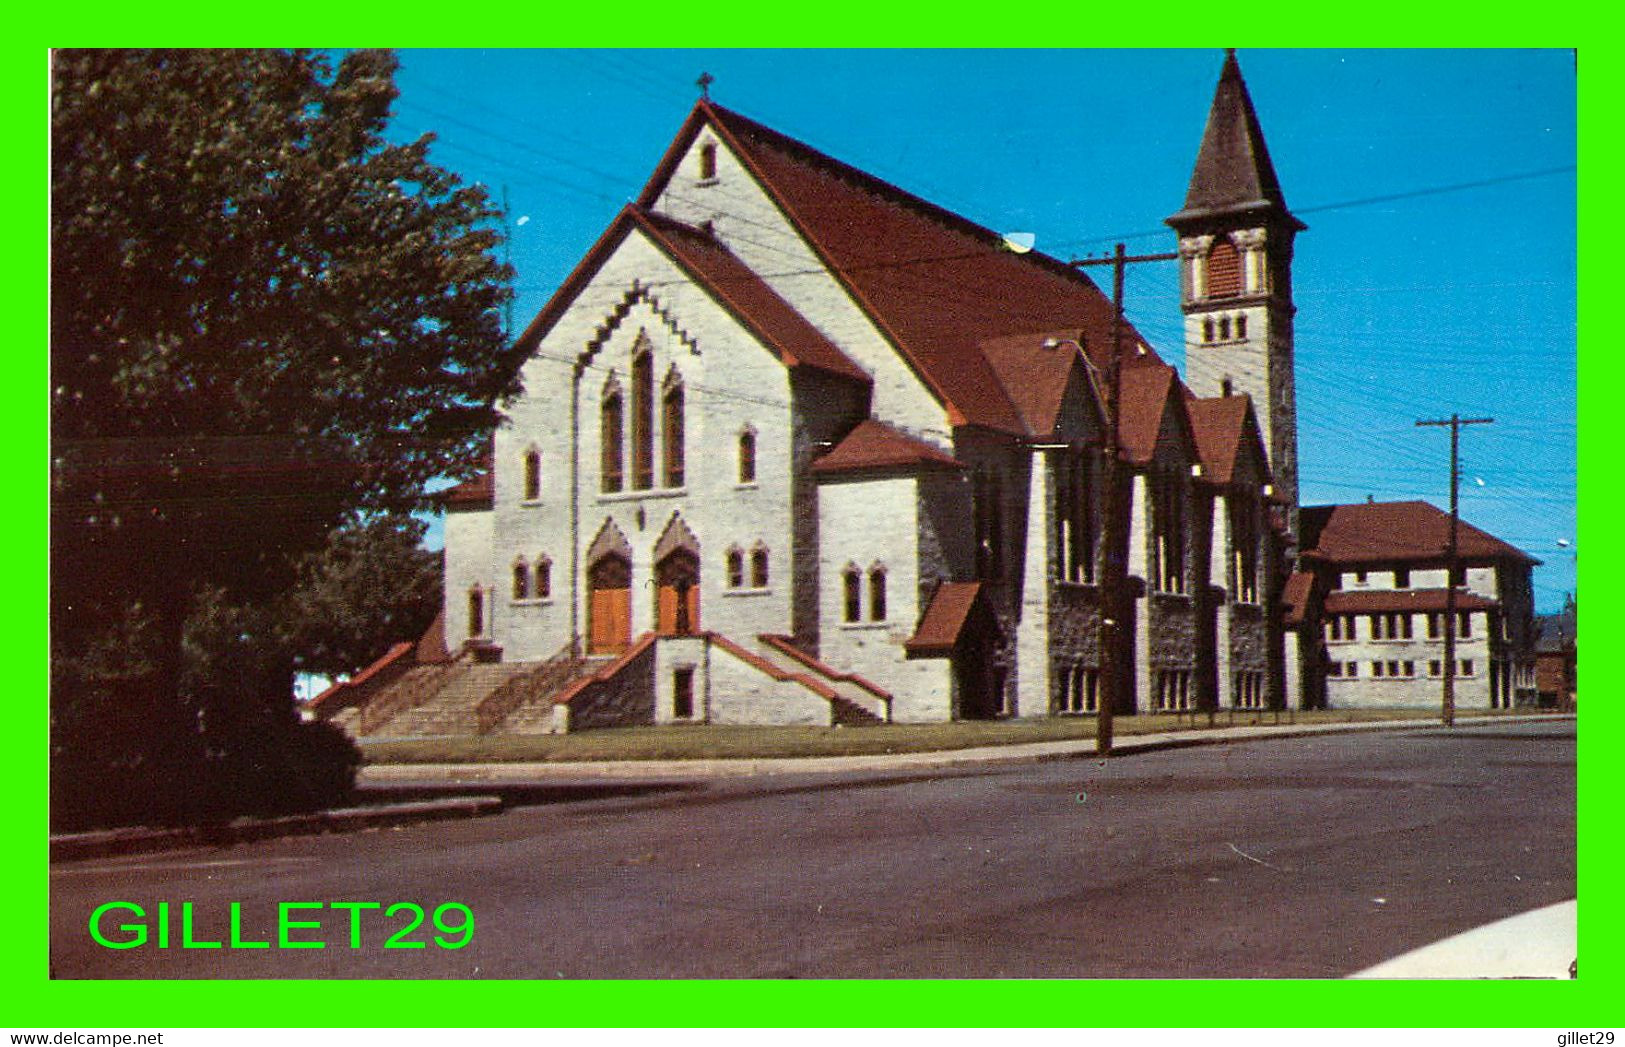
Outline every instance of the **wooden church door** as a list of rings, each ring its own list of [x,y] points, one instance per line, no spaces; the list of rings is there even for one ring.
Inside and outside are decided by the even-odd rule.
[[[625,652],[630,645],[630,564],[619,555],[608,555],[589,567],[588,655],[617,655]]]
[[[698,631],[700,627],[699,584],[699,559],[687,549],[676,549],[657,565],[656,572],[658,589],[656,631],[663,635],[682,635]]]

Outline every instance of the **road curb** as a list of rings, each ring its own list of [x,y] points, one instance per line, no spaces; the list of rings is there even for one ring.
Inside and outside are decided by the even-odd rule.
[[[499,796],[467,796],[448,799],[345,808],[271,818],[244,818],[221,824],[165,829],[127,828],[50,836],[49,861],[70,861],[197,846],[219,846],[283,836],[341,832],[426,821],[483,816],[499,812],[505,804]]]
[[[726,759],[479,763],[370,764],[361,768],[361,780],[373,785],[411,781],[456,781],[468,784],[550,780],[558,778],[612,780],[635,778],[686,781],[788,774],[833,773],[845,771],[923,771],[981,765],[1097,758],[1093,739],[1074,740],[900,754]],[[1207,728],[1118,738],[1112,758],[1189,747],[1344,733],[1444,729],[1436,719],[1330,724],[1290,724]],[[1511,716],[1457,717],[1457,727],[1575,720],[1575,713]]]

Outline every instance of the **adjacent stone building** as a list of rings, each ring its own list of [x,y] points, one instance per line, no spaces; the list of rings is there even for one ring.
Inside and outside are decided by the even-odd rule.
[[[1459,524],[1456,576],[1453,580],[1447,558],[1450,515],[1423,501],[1307,507],[1302,510],[1302,574],[1292,579],[1319,608],[1304,624],[1311,661],[1310,680],[1318,677],[1322,693],[1305,695],[1308,702],[1336,707],[1437,707],[1441,700],[1448,586],[1456,585],[1455,702],[1458,708],[1492,709],[1535,704],[1535,621],[1531,580],[1532,557],[1465,522]]]

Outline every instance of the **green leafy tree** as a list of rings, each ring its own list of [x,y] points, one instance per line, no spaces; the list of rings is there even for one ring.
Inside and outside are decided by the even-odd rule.
[[[424,481],[436,475],[464,475],[479,462],[500,401],[516,387],[517,364],[500,331],[510,272],[496,257],[498,212],[485,192],[429,162],[430,137],[399,145],[386,139],[396,61],[388,52],[355,51],[335,63],[321,53],[277,51],[58,51],[52,67],[51,355],[53,744],[61,766],[176,784],[182,800],[208,746],[199,726],[212,720],[183,687],[186,624],[201,593],[241,607],[274,599],[294,581],[298,556],[321,548],[327,533],[357,509],[399,511],[421,503]]]
[[[286,602],[283,614],[289,633],[288,644],[302,670],[329,676],[356,673],[385,653],[393,642],[420,637],[440,610],[442,591],[442,554],[423,549],[420,544],[426,525],[411,516],[396,515],[359,520],[332,532],[324,549],[307,555],[299,565],[299,581]]]

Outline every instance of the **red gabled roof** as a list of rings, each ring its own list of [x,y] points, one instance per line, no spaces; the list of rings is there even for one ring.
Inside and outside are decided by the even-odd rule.
[[[1355,564],[1366,562],[1442,561],[1447,549],[1450,524],[1449,514],[1422,500],[1305,507],[1300,513],[1300,528],[1305,555],[1334,564]],[[1513,546],[1461,520],[1458,531],[1458,555],[1465,560],[1498,560],[1511,559],[1531,564],[1539,562]]]
[[[487,471],[444,492],[440,496],[448,510],[479,510],[492,508],[494,497],[494,485],[489,465]]]
[[[518,339],[520,343],[535,348],[602,265],[634,228],[644,233],[654,245],[752,333],[788,367],[807,367],[865,383],[871,377],[793,308],[708,232],[631,204],[622,210]]]
[[[873,419],[866,419],[860,423],[829,452],[813,462],[812,471],[819,476],[887,469],[963,469],[964,465],[950,455],[887,424]]]
[[[1231,481],[1238,455],[1249,427],[1250,397],[1242,395],[1230,397],[1194,398],[1186,400],[1185,405],[1192,429],[1198,455],[1203,467],[1205,479],[1214,484],[1225,484]],[[1251,427],[1254,442],[1262,455],[1256,424]]]
[[[698,103],[641,196],[640,204],[651,207],[702,125],[711,124],[926,385],[948,409],[950,420],[1025,436],[1026,425],[979,346],[990,339],[1050,328],[1083,333],[1092,353],[1103,352],[1111,337],[1112,305],[1091,281],[1062,262],[1037,252],[1014,255],[997,234],[740,115],[703,99]],[[1124,328],[1123,345],[1136,346],[1143,340],[1130,328]]]
[[[1404,590],[1376,589],[1354,591],[1334,590],[1326,595],[1324,606],[1326,613],[1431,612],[1443,611],[1447,608],[1448,594],[1447,589]],[[1499,607],[1498,602],[1469,592],[1458,591],[1456,595],[1456,609],[1461,611],[1489,610]]]
[[[1145,464],[1152,460],[1169,400],[1178,380],[1174,369],[1158,360],[1149,360],[1122,367],[1120,374],[1119,427],[1119,440],[1124,460],[1132,464]]]
[[[1087,377],[1087,366],[1078,349],[1074,331],[1016,335],[984,341],[979,347],[1025,426],[1027,435],[1044,438],[1055,432],[1067,387],[1074,369],[1081,369]],[[1086,388],[1093,388],[1085,377]]]
[[[871,377],[738,259],[729,249],[708,232],[656,213],[629,207],[633,220],[682,268],[771,349],[789,367],[806,367],[867,383]]]
[[[979,582],[944,582],[937,589],[914,635],[904,643],[908,657],[925,657],[946,656],[952,653],[968,621],[983,584]]]
[[[1302,624],[1307,614],[1309,602],[1313,594],[1315,577],[1312,573],[1299,571],[1290,575],[1283,590],[1282,602],[1286,625],[1290,628]]]

